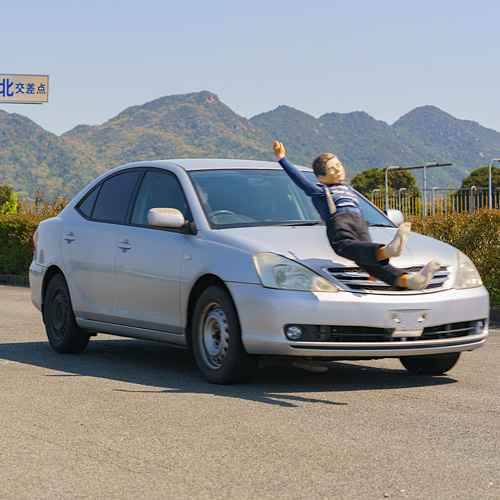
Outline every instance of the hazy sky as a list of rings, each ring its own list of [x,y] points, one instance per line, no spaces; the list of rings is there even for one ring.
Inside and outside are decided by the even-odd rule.
[[[255,0],[244,2],[233,0],[18,0],[0,0],[0,74],[47,74],[51,77],[49,103],[41,105],[0,104],[0,109],[27,116],[49,131],[60,134],[79,124],[102,124],[130,106],[141,104],[163,96],[210,90],[235,112],[247,118],[285,104],[317,117],[328,112],[365,111],[375,118],[391,124],[417,106],[434,105],[458,118],[476,121],[482,125],[500,131],[500,2],[496,0]]]

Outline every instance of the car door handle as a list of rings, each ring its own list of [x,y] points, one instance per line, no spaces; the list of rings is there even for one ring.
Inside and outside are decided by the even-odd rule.
[[[128,239],[125,239],[125,240],[119,243],[118,244],[118,248],[119,248],[125,251],[130,250],[132,247],[132,245],[130,244]]]
[[[72,232],[69,233],[64,235],[63,238],[65,241],[70,242],[75,241],[76,238],[75,237]]]

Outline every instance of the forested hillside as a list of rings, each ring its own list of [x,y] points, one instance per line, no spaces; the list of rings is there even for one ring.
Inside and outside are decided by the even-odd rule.
[[[289,157],[294,163],[308,165],[321,152],[329,151],[338,154],[345,166],[349,178],[364,170],[392,165],[411,166],[433,161],[453,162],[453,167],[428,170],[428,185],[441,187],[458,186],[471,171],[488,164],[491,158],[500,156],[500,133],[473,122],[460,120],[432,106],[421,107],[410,112],[391,125],[373,118],[364,112],[341,113],[327,113],[317,118],[287,106],[280,106],[272,111],[247,119],[236,114],[212,93],[204,92],[163,97],[142,105],[130,107],[104,124],[95,126],[80,125],[58,137],[46,131],[25,117],[0,111],[0,184],[8,184],[24,198],[33,197],[39,186],[50,196],[60,192],[69,199],[96,176],[120,164],[147,159],[198,157],[225,158],[274,159],[272,148],[274,139],[284,142]],[[421,181],[418,171],[413,171],[420,185]]]

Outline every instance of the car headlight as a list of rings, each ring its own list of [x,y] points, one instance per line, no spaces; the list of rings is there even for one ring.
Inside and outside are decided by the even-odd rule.
[[[478,287],[483,284],[480,275],[472,261],[463,253],[460,250],[458,253],[458,267],[456,280],[455,285],[455,289],[464,289]]]
[[[285,290],[320,292],[338,292],[339,288],[334,285],[324,278],[302,265],[294,261],[273,253],[263,252],[253,256],[254,264],[261,283],[264,287]]]

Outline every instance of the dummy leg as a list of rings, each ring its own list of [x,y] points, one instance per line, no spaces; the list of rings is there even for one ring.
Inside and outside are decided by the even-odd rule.
[[[432,260],[421,270],[417,273],[412,275],[406,274],[402,275],[396,279],[394,284],[399,287],[411,289],[416,290],[421,290],[427,287],[434,275],[440,268],[440,264],[436,260]]]
[[[389,264],[389,257],[401,255],[409,236],[412,223],[404,223],[399,227],[393,240],[385,246],[373,243],[370,238],[366,221],[357,215],[350,213],[341,213],[333,216],[327,221],[327,234],[333,250],[339,255],[354,261],[368,272],[370,276],[396,287],[413,289],[417,290],[425,288],[431,280],[434,274],[440,267],[436,261],[429,262],[420,272],[413,275],[401,274],[401,270],[396,268]]]
[[[377,255],[380,261],[385,260],[389,258],[400,256],[405,246],[409,236],[411,228],[411,222],[405,222],[400,225],[394,238],[390,243],[384,246],[379,248]]]

